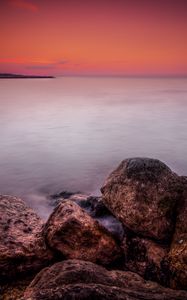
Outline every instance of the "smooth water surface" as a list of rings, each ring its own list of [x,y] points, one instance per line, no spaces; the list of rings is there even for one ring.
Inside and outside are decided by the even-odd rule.
[[[46,195],[55,193],[64,190],[98,194],[101,186],[106,177],[123,159],[128,157],[143,156],[161,159],[180,175],[187,175],[187,79],[147,79],[63,77],[54,79],[22,79],[0,80],[0,193],[17,195],[24,198],[44,216],[48,215],[48,208],[46,204]]]

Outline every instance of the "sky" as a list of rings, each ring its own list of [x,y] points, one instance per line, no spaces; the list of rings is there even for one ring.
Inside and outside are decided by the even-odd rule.
[[[0,0],[0,72],[46,75],[80,75],[149,76],[187,76],[187,0],[59,0]]]

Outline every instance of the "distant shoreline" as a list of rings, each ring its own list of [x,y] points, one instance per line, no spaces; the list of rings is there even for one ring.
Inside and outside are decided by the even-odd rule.
[[[0,73],[0,79],[35,79],[40,78],[38,79],[47,78],[56,78],[69,77],[88,78],[113,78],[117,79],[121,78],[130,79],[187,79],[187,75],[141,75],[120,75],[102,74],[104,75],[98,74],[66,74],[54,76],[52,75],[26,75],[22,74],[4,73]]]
[[[50,78],[55,78],[54,76],[46,75],[48,76],[34,75],[28,75],[16,74],[12,74],[0,73],[0,79],[39,79],[37,78],[41,79]]]

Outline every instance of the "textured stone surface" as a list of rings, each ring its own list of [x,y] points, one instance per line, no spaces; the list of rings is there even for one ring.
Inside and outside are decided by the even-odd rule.
[[[104,204],[101,197],[88,196],[76,194],[68,198],[73,201],[74,201],[79,205],[93,218],[97,220],[102,225],[110,232],[114,235],[117,240],[121,241],[123,240],[124,232],[123,226],[121,222],[112,215],[111,213]]]
[[[175,241],[176,243],[180,243],[180,241],[184,239],[184,240],[187,239],[187,177],[183,177],[185,176],[181,177],[182,187],[183,194],[181,198],[181,200],[177,208],[177,215],[176,219],[175,230],[172,242],[174,245]]]
[[[177,245],[176,242],[172,247],[168,257],[171,275],[170,273],[170,284],[171,288],[178,289],[186,289],[187,291],[187,240],[184,241]]]
[[[56,206],[60,203],[66,199],[68,199],[76,203],[88,213],[91,217],[95,219],[109,231],[117,239],[121,241],[123,240],[124,232],[123,226],[121,222],[117,219],[112,214],[104,204],[102,200],[102,197],[96,196],[92,196],[84,194],[79,193],[75,193],[64,191],[60,192],[60,193],[53,195],[50,196],[50,204],[54,206]]]
[[[181,196],[181,182],[178,176],[174,173],[163,163],[156,159],[142,158],[131,158],[123,161],[116,170],[111,173],[101,190],[103,194],[103,200],[108,209],[128,228],[138,234],[158,240],[166,241],[170,240],[173,233],[175,222],[176,206]]]
[[[2,286],[0,282],[0,300],[18,300],[22,299],[24,293],[26,288],[27,288],[34,277],[34,275],[30,276],[28,275],[24,278],[14,279],[5,283]]]
[[[176,291],[164,288],[153,282],[143,280],[140,276],[130,272],[114,271],[108,271],[102,267],[89,262],[74,260],[66,260],[68,261],[61,262],[43,270],[36,276],[24,293],[24,300],[61,300],[59,299],[68,300],[81,300],[85,299],[94,300],[133,300],[137,299],[158,300],[183,300],[187,299],[187,293],[183,291]]]
[[[143,277],[148,280],[156,281],[162,284],[167,286],[168,284],[169,277],[168,273],[167,266],[165,268],[165,263],[164,259],[167,254],[169,249],[164,244],[163,246],[158,244],[153,241],[135,236],[129,236],[127,235],[124,239],[122,247],[124,251],[125,255],[125,266],[131,271],[137,273]]]
[[[36,271],[47,265],[52,258],[52,252],[47,248],[41,233],[43,228],[43,222],[32,209],[28,208],[22,200],[16,197],[8,196],[1,196],[0,197],[0,279],[7,278],[7,277],[12,278],[21,274]]]
[[[119,257],[120,250],[116,242],[110,233],[101,225],[97,221],[93,219],[81,208],[76,203],[69,200],[63,200],[54,211],[47,222],[44,229],[44,234],[46,238],[48,245],[54,250],[58,251],[66,258],[73,258],[86,260],[99,263],[100,264],[109,264],[114,261]]]
[[[185,289],[187,289],[187,177],[183,177],[182,179],[184,186],[184,191],[182,200],[178,209],[178,215],[176,221],[175,233],[174,234],[170,252],[169,253],[168,257],[170,268],[171,275],[170,280],[170,284],[172,288]]]

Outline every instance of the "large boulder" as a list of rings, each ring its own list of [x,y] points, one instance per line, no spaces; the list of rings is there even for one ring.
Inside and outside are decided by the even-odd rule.
[[[28,208],[22,200],[16,197],[10,196],[1,196],[0,197],[0,277],[1,281],[5,278],[12,278],[21,274],[38,271],[43,267],[48,265],[53,256],[51,252],[46,245],[42,234],[43,226],[43,222],[32,209]]]
[[[174,229],[176,213],[176,207],[181,196],[181,182],[179,177],[168,168],[165,164],[158,160],[146,158],[131,158],[123,161],[116,170],[111,173],[101,190],[103,195],[103,201],[108,208],[127,228],[144,237],[153,238],[153,239],[166,242],[171,239]]]
[[[136,300],[142,299],[153,300],[183,300],[187,299],[187,293],[183,291],[176,291],[164,288],[155,283],[149,281],[147,282],[136,274],[130,272],[116,271],[109,271],[102,267],[89,262],[76,260],[66,260],[68,261],[61,262],[44,269],[38,274],[25,291],[24,296],[24,300],[86,300],[95,300]]]
[[[76,203],[69,200],[63,200],[57,207],[49,218],[45,226],[44,230],[44,234],[47,242],[51,249],[55,250],[61,253],[65,258],[72,259],[79,259],[86,260],[99,263],[104,265],[109,264],[116,260],[120,254],[120,249],[112,235],[97,221],[93,219],[78,205]]]
[[[184,190],[183,197],[181,201],[180,205],[178,208],[178,214],[176,220],[176,224],[175,231],[172,242],[170,251],[168,257],[169,264],[170,270],[170,286],[173,288],[183,289],[187,289],[187,177],[182,177],[182,181],[184,185]]]

